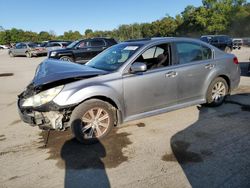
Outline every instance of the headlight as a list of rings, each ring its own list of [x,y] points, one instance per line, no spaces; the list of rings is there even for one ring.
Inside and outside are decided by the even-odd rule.
[[[60,92],[63,88],[63,86],[64,85],[60,86],[46,90],[47,91],[43,91],[25,100],[23,104],[21,105],[24,107],[26,107],[31,106],[36,107],[49,102],[53,100]]]
[[[50,55],[52,57],[56,56],[56,52],[51,52]]]

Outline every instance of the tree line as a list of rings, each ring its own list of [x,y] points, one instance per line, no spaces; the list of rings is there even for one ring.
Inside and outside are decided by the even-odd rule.
[[[14,28],[7,30],[0,26],[0,44],[5,44],[14,43],[22,41],[29,41],[40,42],[42,41],[59,39],[64,40],[76,40],[81,38],[104,37],[111,37],[121,41],[138,38],[158,37],[167,36],[177,36],[198,37],[205,34],[227,34],[236,37],[250,37],[250,4],[245,0],[203,0],[201,6],[197,7],[189,5],[184,10],[184,11],[174,17],[168,15],[158,20],[148,23],[144,23],[124,24],[113,30],[107,31],[94,31],[91,29],[86,29],[82,35],[79,31],[69,30],[62,35],[58,36],[52,31],[42,31],[39,33]]]

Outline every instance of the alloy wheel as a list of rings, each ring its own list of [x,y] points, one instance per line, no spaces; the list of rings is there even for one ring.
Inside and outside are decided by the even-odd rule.
[[[84,136],[89,139],[93,138],[97,138],[102,136],[107,130],[109,126],[110,122],[110,118],[108,113],[102,108],[98,108],[92,108],[87,111],[83,116],[81,119],[82,121],[83,126],[81,130]]]
[[[224,98],[226,94],[226,87],[224,83],[222,82],[219,82],[215,83],[215,84],[212,90],[212,97],[213,101],[217,102],[224,99]]]

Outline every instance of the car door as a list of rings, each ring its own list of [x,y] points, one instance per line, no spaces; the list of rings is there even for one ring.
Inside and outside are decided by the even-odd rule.
[[[105,43],[103,39],[94,39],[89,41],[88,50],[91,51],[89,59],[91,59],[101,52],[105,49],[106,49],[106,47]]]
[[[90,56],[91,52],[89,48],[88,40],[83,41],[79,42],[79,43],[75,48],[73,51],[75,57],[75,61],[81,63],[85,63],[91,58],[89,58],[91,55]]]
[[[21,55],[22,45],[24,44],[21,43],[17,43],[15,46],[15,47],[12,51],[14,55]]]
[[[147,71],[142,73],[128,73],[123,76],[124,94],[125,112],[125,116],[127,117],[142,113],[157,110],[169,106],[176,104],[177,96],[177,79],[172,71],[171,65],[172,57],[171,53],[169,51],[168,64],[161,67],[155,67],[152,65],[153,61],[156,65],[158,62],[158,57],[164,52],[163,47],[153,46],[148,49],[139,56],[135,62],[143,62],[149,65]],[[170,50],[170,44],[163,44],[169,47]]]
[[[28,49],[28,45],[24,43],[23,43],[20,50],[20,55],[26,55],[26,53]]]
[[[215,63],[213,59],[212,50],[208,47],[202,45],[198,43],[188,42],[178,42],[175,44],[176,48],[176,52],[178,60],[178,64],[174,66],[175,70],[178,75],[178,99],[179,103],[183,103],[201,99],[204,97],[204,86],[207,86],[206,82],[209,75],[215,66]]]

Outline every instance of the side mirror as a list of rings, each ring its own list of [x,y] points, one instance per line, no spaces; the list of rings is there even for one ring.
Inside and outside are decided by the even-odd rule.
[[[147,65],[144,63],[140,62],[136,62],[132,64],[131,69],[131,73],[141,72],[145,72],[147,69]]]

